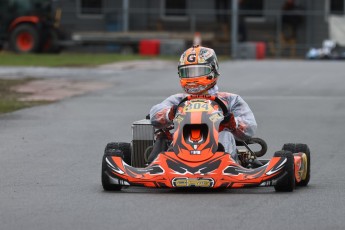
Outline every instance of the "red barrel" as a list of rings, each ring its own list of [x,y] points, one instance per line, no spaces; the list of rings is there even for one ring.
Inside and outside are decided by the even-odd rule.
[[[266,46],[264,42],[256,42],[256,59],[264,59],[265,57],[266,50]]]
[[[160,40],[141,40],[139,44],[139,54],[142,55],[158,55],[160,52]]]

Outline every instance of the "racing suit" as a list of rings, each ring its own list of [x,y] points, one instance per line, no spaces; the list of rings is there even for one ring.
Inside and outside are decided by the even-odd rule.
[[[226,152],[230,153],[234,159],[237,159],[236,146],[235,139],[242,140],[252,137],[256,131],[257,125],[254,115],[246,102],[238,95],[230,93],[224,92],[218,92],[218,87],[216,86],[207,92],[211,95],[216,95],[228,108],[229,112],[233,113],[235,118],[236,124],[236,129],[231,132],[227,129],[225,129],[219,133],[219,141],[224,147]],[[172,121],[168,119],[168,115],[170,108],[174,105],[178,105],[181,100],[188,95],[180,93],[181,94],[176,94],[169,97],[162,102],[152,107],[150,111],[150,119],[153,126],[158,129],[165,128],[171,125]]]

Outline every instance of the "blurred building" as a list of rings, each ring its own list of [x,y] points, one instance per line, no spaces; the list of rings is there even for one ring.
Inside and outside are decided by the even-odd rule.
[[[112,38],[116,41],[116,37],[108,35],[113,33],[126,32],[132,33],[135,38],[164,38],[183,39],[188,44],[192,44],[194,32],[201,32],[203,44],[214,47],[219,53],[230,54],[231,12],[231,0],[135,0],[59,0],[57,4],[62,8],[61,26],[81,41],[86,37],[90,42],[93,38],[99,42],[104,41],[108,42]],[[254,41],[263,41],[266,45],[267,55],[276,56],[303,56],[308,48],[320,46],[324,40],[329,38],[329,15],[335,14],[344,16],[345,0],[294,0],[296,7],[292,10],[284,12],[283,7],[287,0],[239,0],[239,42]],[[286,31],[283,16],[289,15],[295,18],[294,32]]]

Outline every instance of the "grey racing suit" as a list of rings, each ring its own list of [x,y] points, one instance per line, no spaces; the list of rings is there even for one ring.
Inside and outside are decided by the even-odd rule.
[[[216,85],[216,90],[210,90],[209,93],[215,95],[221,99],[228,108],[229,112],[233,113],[235,118],[237,127],[235,131],[231,132],[225,128],[219,135],[219,141],[224,147],[226,152],[230,153],[234,159],[237,159],[235,139],[241,140],[252,137],[256,131],[257,125],[255,118],[253,113],[246,102],[238,95],[230,93],[224,92],[218,92]],[[150,111],[150,117],[152,125],[156,128],[165,128],[171,125],[172,121],[169,120],[168,115],[170,108],[174,105],[178,105],[181,100],[188,95],[180,93],[181,94],[176,94],[169,97],[160,103],[152,107]]]

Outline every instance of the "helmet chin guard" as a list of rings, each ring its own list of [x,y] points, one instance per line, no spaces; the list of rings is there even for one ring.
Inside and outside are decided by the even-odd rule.
[[[180,82],[182,87],[186,93],[191,94],[201,94],[205,92],[211,88],[216,84],[216,80],[208,82],[202,81],[205,79],[203,79],[196,82],[186,82],[186,81]]]
[[[218,79],[219,74],[218,69],[218,63],[216,55],[213,49],[208,48],[199,46],[194,46],[184,52],[181,56],[178,67],[178,72],[180,79],[180,83],[185,92],[189,94],[201,94],[213,87],[216,83]]]

